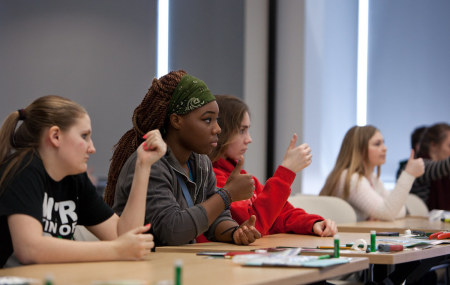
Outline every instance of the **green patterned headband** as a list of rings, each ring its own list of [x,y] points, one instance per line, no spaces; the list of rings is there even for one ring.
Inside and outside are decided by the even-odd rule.
[[[184,115],[211,102],[215,100],[215,98],[210,91],[206,85],[203,81],[187,74],[182,77],[175,90],[169,103],[167,112],[167,116],[174,113],[180,115]]]

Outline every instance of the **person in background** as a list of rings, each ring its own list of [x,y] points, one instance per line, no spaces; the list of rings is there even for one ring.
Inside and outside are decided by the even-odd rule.
[[[450,210],[450,135],[450,126],[446,123],[438,123],[431,126],[425,130],[422,141],[420,145],[420,149],[417,156],[425,159],[425,174],[412,185],[411,193],[415,194],[423,200],[430,210],[437,209]]]
[[[335,196],[343,198],[351,204],[355,210],[359,221],[364,220],[392,220],[396,218],[404,217],[406,214],[405,202],[415,178],[421,176],[424,172],[424,161],[420,158],[414,158],[414,150],[411,150],[411,154],[405,169],[400,176],[396,184],[395,188],[391,191],[386,190],[382,182],[379,178],[380,174],[380,166],[385,163],[387,150],[381,132],[373,126],[369,125],[365,126],[355,126],[348,130],[344,138],[334,167],[328,177],[319,195]],[[376,168],[378,173],[373,173]]]
[[[262,235],[280,233],[314,234],[321,236],[332,236],[338,232],[334,221],[324,219],[320,216],[306,213],[303,209],[295,208],[287,201],[291,191],[291,186],[297,173],[309,165],[312,161],[311,148],[306,144],[296,145],[297,137],[294,133],[282,162],[272,177],[268,179],[264,185],[259,182],[257,178],[253,176],[255,184],[255,191],[250,199],[239,201],[234,201],[231,205],[231,215],[238,223],[249,219],[252,215],[256,216],[256,228]],[[218,145],[210,154],[217,180],[217,187],[222,187],[237,168],[252,141],[249,131],[250,125],[250,115],[247,105],[237,97],[229,95],[215,95],[220,110],[219,121],[222,131],[219,135]],[[241,169],[240,172],[246,174],[245,170]]]
[[[110,167],[105,195],[106,200],[117,213],[121,214],[129,197],[135,162],[137,155],[135,151],[141,141],[142,134],[151,130],[160,130],[169,149],[163,158],[152,166],[152,172],[150,176],[146,200],[147,204],[146,222],[151,223],[156,245],[180,245],[206,239],[215,241],[230,242],[238,244],[250,244],[260,237],[260,233],[254,228],[255,220],[254,216],[238,225],[231,217],[229,210],[231,201],[238,201],[250,198],[255,187],[250,175],[241,175],[237,169],[223,188],[217,190],[216,181],[211,162],[207,155],[216,147],[219,134],[221,130],[217,122],[219,110],[214,97],[203,81],[181,70],[172,72],[158,79],[154,79],[148,92],[133,114],[133,128],[123,135],[116,146]]]
[[[120,219],[105,203],[97,193],[86,172],[89,156],[95,153],[95,148],[91,138],[92,134],[90,117],[84,108],[71,100],[58,96],[49,95],[37,99],[24,109],[12,112],[3,123],[0,134],[0,267],[17,265],[22,264],[118,260],[135,260],[144,258],[154,246],[153,235],[144,233],[149,230],[150,225],[144,226],[145,198],[151,165],[157,161],[166,151],[166,146],[158,131],[148,132],[139,147],[135,167],[135,175],[129,200]],[[77,242],[72,240],[76,224],[85,226],[102,241],[98,242]]]
[[[420,158],[415,158],[415,152],[412,148],[407,164],[398,179],[395,188],[388,192],[379,178],[381,165],[385,163],[387,149],[384,143],[384,139],[380,131],[375,126],[368,125],[364,126],[355,126],[349,129],[345,135],[334,167],[328,177],[319,195],[335,196],[343,198],[351,204],[355,210],[359,221],[368,220],[384,220],[388,221],[406,216],[406,209],[405,204],[412,185],[415,179],[424,173],[424,161]],[[383,265],[375,265],[374,270],[374,281],[380,284],[401,284],[405,281],[415,280],[416,284],[432,284],[427,274],[417,274],[417,272],[426,272],[441,260],[425,259],[420,261],[407,262],[397,265],[394,271]],[[435,281],[435,277],[430,278]]]
[[[428,128],[425,126],[421,126],[416,128],[415,128],[411,135],[411,149],[414,149],[416,156],[419,151],[420,143],[422,141],[423,135],[425,131]],[[396,178],[397,180],[404,169],[408,161],[408,159],[406,159],[399,162],[399,167],[396,173]]]

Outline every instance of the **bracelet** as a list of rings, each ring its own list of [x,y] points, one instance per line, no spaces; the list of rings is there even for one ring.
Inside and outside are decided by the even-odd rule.
[[[229,199],[230,203],[232,203],[233,202],[231,196],[230,192],[226,189],[225,188],[221,188],[227,195]]]
[[[230,231],[232,231],[232,236],[236,230],[239,226],[234,226],[232,227],[231,227],[227,229],[221,233],[220,234],[220,235],[224,235],[226,233]]]
[[[218,189],[216,193],[220,195],[224,202],[225,206],[225,210],[229,210],[230,208],[230,204],[231,204],[229,199],[228,198],[227,194],[225,194],[223,190],[225,189],[221,188],[219,189]]]
[[[239,227],[237,224],[236,226],[228,228],[228,229],[221,233],[221,235],[223,235],[228,232],[231,231],[231,239],[233,243],[235,243],[234,238],[233,239],[234,234]]]
[[[234,238],[234,234],[240,227],[239,226],[235,226],[231,233],[231,237],[234,244],[235,243]]]

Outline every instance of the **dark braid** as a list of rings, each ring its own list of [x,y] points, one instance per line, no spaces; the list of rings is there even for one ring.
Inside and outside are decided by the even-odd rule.
[[[182,76],[187,73],[182,70],[177,71],[173,71],[159,79],[154,78],[152,84],[144,98],[140,104],[134,111],[132,119],[133,124],[133,128],[126,132],[115,146],[109,170],[107,183],[104,195],[104,200],[108,205],[112,206],[114,202],[115,190],[118,177],[121,170],[126,161],[143,141],[142,137],[150,130],[159,129],[163,135],[165,135],[167,108],[174,91],[180,81]]]

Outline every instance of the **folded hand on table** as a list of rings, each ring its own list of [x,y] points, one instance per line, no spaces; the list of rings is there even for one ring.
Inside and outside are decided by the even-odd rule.
[[[316,222],[313,226],[313,230],[314,234],[315,234],[322,237],[333,236],[338,232],[337,226],[335,222],[329,219],[327,219],[322,221]]]
[[[242,245],[247,245],[253,243],[256,239],[260,239],[261,235],[257,229],[255,227],[256,216],[252,215],[248,220],[242,223],[239,227],[233,234],[233,240],[235,244]]]

